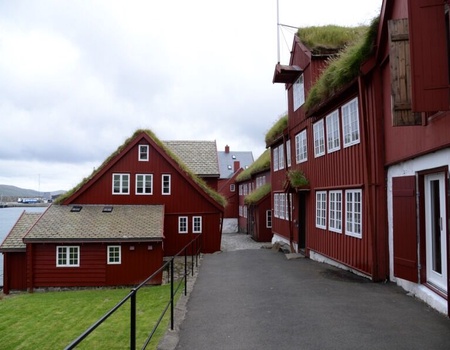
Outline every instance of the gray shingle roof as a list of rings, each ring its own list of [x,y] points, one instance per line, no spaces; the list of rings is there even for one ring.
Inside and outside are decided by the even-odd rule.
[[[105,205],[79,205],[83,208],[78,212],[71,212],[73,205],[52,205],[48,209],[24,238],[24,242],[34,242],[49,241],[58,242],[91,241],[128,241],[133,240],[144,241],[161,240],[163,236],[164,212],[164,205],[112,205],[112,212],[102,212]]]
[[[24,236],[33,224],[35,224],[38,219],[43,213],[28,212],[24,212],[19,218],[3,242],[0,247],[0,251],[25,251],[26,247],[22,240]]]
[[[163,141],[170,150],[187,165],[192,172],[201,177],[219,177],[219,168],[216,143],[215,141]]]
[[[240,168],[246,169],[247,167],[251,165],[254,161],[253,155],[251,151],[241,151],[237,152],[229,151],[228,153],[223,151],[218,151],[218,157],[220,173],[220,178],[225,179],[231,177],[234,173],[234,162],[238,160],[240,164]]]

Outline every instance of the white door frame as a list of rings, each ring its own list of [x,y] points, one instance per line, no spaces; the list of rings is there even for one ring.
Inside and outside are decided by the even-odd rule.
[[[446,293],[448,292],[447,283],[447,246],[446,189],[445,183],[446,179],[444,171],[443,172],[425,175],[424,179],[425,197],[425,220],[426,268],[427,282]]]

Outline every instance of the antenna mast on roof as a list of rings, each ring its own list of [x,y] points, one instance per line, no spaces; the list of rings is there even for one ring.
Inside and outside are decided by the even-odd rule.
[[[279,0],[277,0],[277,60],[279,65],[280,63],[280,35],[279,30],[280,32],[279,15]]]

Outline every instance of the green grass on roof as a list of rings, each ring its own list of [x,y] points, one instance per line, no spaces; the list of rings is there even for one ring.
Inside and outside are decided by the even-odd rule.
[[[340,50],[344,47],[353,43],[359,38],[365,34],[367,30],[367,26],[351,27],[345,27],[333,25],[329,25],[325,26],[318,26],[299,28],[297,35],[303,44],[304,44],[315,54],[326,53]]]
[[[266,183],[253,191],[244,198],[244,202],[246,205],[250,205],[254,204],[258,202],[265,196],[271,192],[271,185],[270,183]]]
[[[329,59],[329,64],[317,81],[310,90],[305,102],[305,108],[307,112],[323,101],[330,97],[341,88],[355,79],[359,74],[361,65],[369,56],[372,53],[377,33],[379,18],[374,19],[369,27],[360,27],[365,29],[364,35],[359,35],[353,44],[347,46],[335,57]]]
[[[237,176],[236,179],[237,182],[245,181],[251,179],[252,175],[266,170],[270,170],[270,150],[266,149],[255,162],[254,162],[246,169]]]
[[[147,133],[148,136],[171,158],[178,164],[183,173],[190,177],[195,182],[213,199],[222,206],[226,207],[227,200],[220,194],[208,186],[206,182],[195,174],[160,140],[156,136],[151,130],[145,129],[139,129],[121,145],[96,169],[88,177],[83,179],[79,184],[63,195],[59,196],[55,202],[55,204],[61,204],[68,198],[81,188],[85,184],[89,181],[98,173],[115,157],[122,152],[133,139],[143,132]]]
[[[288,115],[286,114],[278,119],[269,130],[266,134],[265,139],[266,145],[267,147],[271,145],[273,141],[275,141],[278,137],[282,135],[283,132],[287,126],[288,120]]]

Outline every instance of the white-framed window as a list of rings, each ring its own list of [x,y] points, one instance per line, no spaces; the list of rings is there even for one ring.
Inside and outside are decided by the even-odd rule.
[[[272,211],[270,210],[266,210],[266,228],[272,228]]]
[[[240,204],[239,207],[239,216],[243,217],[243,208]]]
[[[272,152],[273,158],[273,171],[278,171],[279,161],[279,154],[278,147],[275,147]]]
[[[248,208],[245,204],[243,208],[244,214],[244,218],[247,218],[248,216]]]
[[[346,235],[347,235],[359,238],[362,238],[362,190],[345,190],[346,215],[345,231]]]
[[[286,150],[287,160],[286,158],[287,167],[290,167],[291,165],[291,144],[290,139],[286,141]]]
[[[293,86],[293,95],[294,111],[296,111],[299,107],[303,105],[305,101],[304,82],[304,78],[302,73]]]
[[[329,227],[330,231],[333,231],[338,233],[342,233],[342,190],[338,190],[334,191],[329,191]]]
[[[171,175],[169,174],[163,174],[162,177],[162,195],[170,195],[171,193]]]
[[[278,193],[274,193],[274,217],[277,218],[279,217],[278,205],[279,195]]]
[[[178,219],[178,233],[183,234],[187,233],[188,231],[188,217],[186,216],[179,216]]]
[[[235,184],[230,184],[230,192],[235,192]]]
[[[304,130],[295,136],[296,156],[296,164],[301,163],[307,161],[307,139],[306,130]]]
[[[195,233],[201,233],[202,231],[202,217],[200,216],[193,216],[192,221],[192,232]]]
[[[279,210],[279,217],[280,219],[284,219],[285,217],[285,195],[284,193],[280,193],[279,196],[279,204],[278,202]]]
[[[78,246],[57,246],[56,249],[56,266],[59,267],[79,267],[80,265],[80,247]]]
[[[148,161],[149,159],[149,145],[139,145],[139,153],[138,160],[141,161]]]
[[[321,120],[317,122],[313,125],[314,141],[314,154],[316,158],[325,154],[325,145],[324,126],[324,122],[322,118]]]
[[[326,225],[327,203],[327,192],[325,191],[317,191],[316,194],[316,226],[317,228],[326,229]]]
[[[114,195],[115,194],[129,194],[130,179],[130,175],[128,174],[124,174],[116,173],[112,175],[113,179],[112,190]]]
[[[343,129],[344,147],[348,147],[360,142],[359,116],[358,107],[358,99],[356,98],[346,104],[342,106],[342,121]]]
[[[121,264],[121,247],[122,246],[118,245],[107,246],[107,264]]]
[[[244,184],[244,195],[245,197],[248,193],[248,184]]]
[[[278,147],[279,159],[279,165],[278,169],[284,169],[285,165],[284,152],[283,145],[281,145]]]
[[[152,195],[153,193],[153,175],[151,174],[136,174],[136,195]]]
[[[340,135],[339,118],[339,114],[338,110],[336,110],[330,114],[326,117],[326,121],[327,143],[327,152],[329,153],[334,152],[340,149]]]
[[[243,193],[243,186],[241,185],[239,185],[239,195],[242,195]]]

